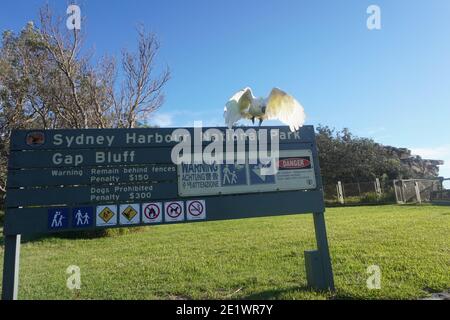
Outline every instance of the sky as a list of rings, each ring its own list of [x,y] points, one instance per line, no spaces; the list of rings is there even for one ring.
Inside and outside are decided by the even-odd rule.
[[[127,0],[85,0],[76,2],[80,7],[84,21],[81,27],[87,36],[85,45],[94,53],[94,60],[106,54],[119,57],[123,47],[132,50],[136,47],[136,27],[141,24],[157,35],[161,43],[157,64],[171,67],[172,77],[165,90],[166,101],[162,108],[150,119],[148,123],[171,127],[192,126],[194,121],[202,120],[204,125],[223,125],[223,106],[237,90],[250,86],[256,96],[267,96],[273,87],[279,87],[297,98],[307,111],[307,124],[321,124],[340,129],[346,127],[357,135],[372,138],[383,144],[408,148],[425,158],[446,160],[446,165],[441,167],[441,174],[450,178],[450,0],[348,0],[344,1],[268,0],[264,1],[250,0]],[[39,7],[48,2],[56,13],[66,17],[67,1],[3,0],[0,5],[0,30],[20,31],[29,20],[36,20]],[[366,23],[369,16],[366,9],[371,5],[377,5],[381,11],[381,30],[369,30]]]

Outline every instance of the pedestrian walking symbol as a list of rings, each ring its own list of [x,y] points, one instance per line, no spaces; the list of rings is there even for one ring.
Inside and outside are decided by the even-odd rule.
[[[92,226],[94,218],[93,217],[93,208],[91,207],[81,207],[77,208],[72,209],[72,221],[73,227],[78,228],[83,228]]]
[[[242,164],[226,164],[224,165],[223,165],[221,170],[222,176],[221,178],[222,186],[227,186],[246,185],[247,183],[246,166]]]
[[[274,184],[275,182],[275,175],[265,174],[266,173],[270,172],[269,167],[270,169],[271,164],[270,162],[266,164],[260,162],[257,164],[252,164],[249,166],[250,176],[250,183],[251,185],[258,184]]]
[[[57,208],[53,209],[49,209],[48,212],[48,228],[51,229],[63,229],[68,228],[69,224],[69,212],[67,208]]]

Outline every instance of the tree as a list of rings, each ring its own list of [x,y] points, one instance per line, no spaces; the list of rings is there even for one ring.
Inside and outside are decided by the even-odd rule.
[[[160,74],[155,74],[157,56],[160,46],[155,34],[146,32],[142,26],[138,28],[138,45],[135,53],[124,49],[119,68],[115,58],[106,56],[97,62],[93,62],[92,56],[83,46],[84,33],[76,29],[70,30],[66,28],[63,18],[53,16],[48,4],[40,10],[38,27],[30,21],[18,35],[10,31],[4,32],[1,40],[0,57],[0,190],[5,191],[5,177],[10,135],[13,129],[35,128],[44,129],[67,128],[133,128],[146,119],[164,103],[163,89],[170,78],[170,71],[166,66]]]
[[[390,179],[396,179],[406,177],[410,177],[412,174],[401,162],[398,156],[392,153],[385,147],[375,142],[371,139],[356,137],[346,128],[341,131],[337,131],[326,126],[318,125],[317,130],[316,139],[318,144],[321,173],[325,183],[333,184],[339,181],[348,182],[372,181],[376,178],[384,177]]]

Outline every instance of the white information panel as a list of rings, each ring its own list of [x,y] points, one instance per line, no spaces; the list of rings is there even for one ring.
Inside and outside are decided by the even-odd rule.
[[[313,159],[311,150],[306,149],[304,150],[291,150],[281,151],[277,163],[277,167],[276,174],[265,174],[272,165],[271,163],[245,164],[184,164],[178,165],[178,194],[183,197],[207,195],[246,193],[281,191],[294,190],[308,190],[316,188],[316,180]]]

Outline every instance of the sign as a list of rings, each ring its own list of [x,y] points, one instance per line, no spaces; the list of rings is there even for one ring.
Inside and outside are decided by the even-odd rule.
[[[144,223],[152,224],[153,223],[161,223],[162,221],[163,216],[162,211],[162,203],[160,202],[156,202],[154,203],[144,203],[142,206],[143,210],[143,214],[142,218]]]
[[[69,225],[69,216],[68,209],[66,208],[57,208],[55,209],[49,209],[48,212],[48,228],[51,230],[56,230],[67,229]]]
[[[93,207],[77,207],[72,209],[72,223],[74,228],[85,228],[92,227],[94,222],[94,211]]]
[[[192,221],[193,220],[205,220],[206,218],[206,204],[204,200],[188,200],[190,201],[186,201],[187,219],[188,220]]]
[[[126,183],[130,184],[137,183],[146,183],[164,181],[172,181],[177,179],[177,169],[175,165],[162,165],[147,165],[126,167],[122,166],[105,167],[65,168],[32,169],[28,170],[10,170],[8,177],[8,184],[11,188],[27,186],[58,186],[65,185],[69,186],[76,185],[102,185],[110,183],[117,184],[121,184]]]
[[[303,150],[280,150],[280,158],[276,165],[277,169],[276,174],[267,174],[272,166],[272,162],[264,163],[260,161],[255,164],[249,164],[248,158],[245,164],[198,165],[192,164],[182,164],[178,166],[180,174],[178,178],[179,195],[183,197],[226,194],[272,192],[277,191],[300,190],[312,190],[317,188],[316,173],[314,165],[314,159],[311,148]]]
[[[115,205],[107,205],[103,206],[97,206],[96,211],[96,226],[104,227],[107,226],[113,226],[117,225],[117,206]]]
[[[325,226],[320,215],[325,211],[314,128],[310,126],[305,126],[293,133],[286,127],[238,128],[234,130],[223,128],[171,128],[56,130],[16,130],[11,133],[4,229],[5,241],[4,296],[13,298],[15,290],[9,283],[15,284],[16,260],[12,254],[16,252],[17,240],[21,234],[52,233],[166,223],[222,220],[293,214],[314,213],[317,221],[316,234],[321,244],[324,266],[319,269],[326,271],[330,286],[330,270],[328,249],[323,243]],[[217,156],[226,155],[226,161],[205,161],[208,152]],[[177,161],[186,153],[193,158],[200,154],[200,162]],[[260,146],[265,143],[269,153],[262,159]],[[279,149],[279,157],[272,156],[270,151],[274,145]],[[253,159],[249,154],[257,154],[261,158]],[[322,261],[313,255],[310,261]]]
[[[140,205],[138,204],[122,204],[119,209],[120,213],[119,220],[120,225],[128,225],[139,224],[140,222]]]
[[[177,222],[182,221],[185,219],[184,214],[184,203],[181,201],[175,201],[171,202],[165,202],[164,205],[165,219],[164,217],[165,222]]]
[[[285,127],[266,127],[232,130],[235,160],[222,163],[173,163],[172,152],[180,142],[176,139],[191,134],[191,151],[204,152],[209,146],[209,141],[196,141],[198,134],[206,136],[209,129],[186,128],[176,135],[174,129],[145,128],[141,129],[30,130],[13,131],[11,137],[4,234],[42,233],[124,226],[129,226],[199,220],[216,220],[296,213],[319,212],[324,210],[320,174],[317,164],[318,159],[313,126],[304,126],[300,131],[292,133]],[[279,155],[278,159],[269,157],[265,160],[251,161],[249,154],[252,141],[259,143],[259,133],[265,129],[271,137],[273,129],[279,133]],[[212,128],[225,138],[229,137],[229,130],[222,128]],[[240,140],[235,137],[243,138],[243,149],[239,147]],[[223,153],[227,151],[228,143],[224,141]],[[56,208],[60,213],[53,222]],[[272,173],[268,168],[277,168]]]

